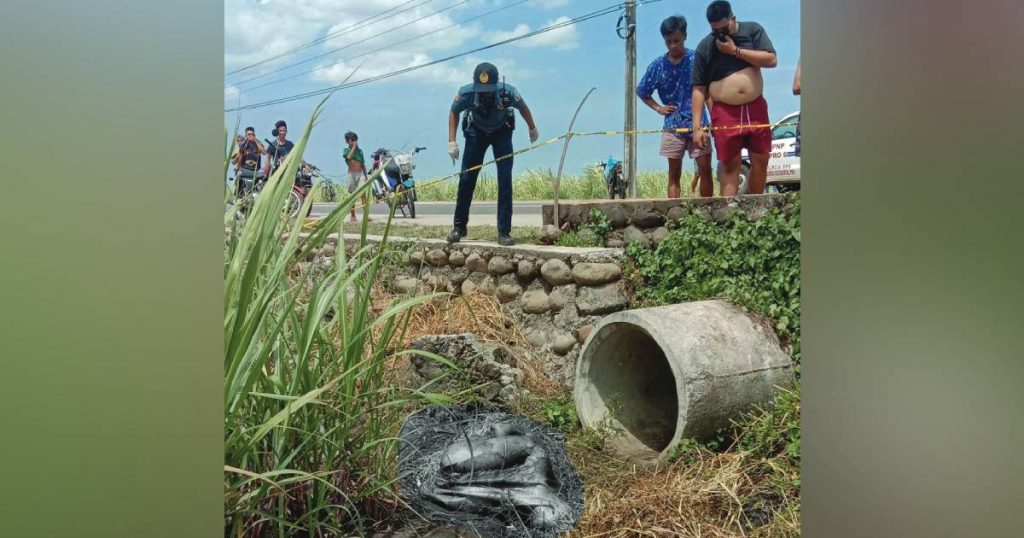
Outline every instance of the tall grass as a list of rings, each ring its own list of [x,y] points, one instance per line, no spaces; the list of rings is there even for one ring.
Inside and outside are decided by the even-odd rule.
[[[608,198],[602,170],[598,168],[591,168],[580,174],[569,175],[563,174],[561,181],[560,200],[588,200]],[[551,200],[554,195],[554,173],[550,170],[527,170],[513,179],[513,195],[515,200]],[[644,171],[637,173],[639,198],[661,198],[667,196],[667,171]],[[459,180],[453,179],[430,185],[425,184],[417,189],[420,201],[455,201]],[[497,182],[495,176],[481,172],[474,195],[474,200],[485,201],[497,201]],[[681,183],[684,196],[688,193],[692,174],[684,170]]]
[[[343,218],[363,192],[347,195],[330,215],[317,223],[308,236],[301,235],[302,219],[286,219],[282,210],[321,104],[313,114],[287,165],[272,176],[243,223],[235,221],[233,209],[226,211],[227,236],[224,265],[224,304],[225,536],[335,536],[359,533],[365,519],[381,511],[380,499],[390,494],[389,470],[398,447],[393,437],[397,413],[413,396],[400,394],[382,381],[382,366],[396,353],[393,349],[401,340],[409,309],[434,297],[428,295],[395,301],[376,312],[370,300],[373,285],[390,260],[385,241],[378,249],[367,245],[365,223],[355,253],[347,257],[341,239],[331,268],[315,279],[297,268],[297,264],[315,253],[343,224]]]

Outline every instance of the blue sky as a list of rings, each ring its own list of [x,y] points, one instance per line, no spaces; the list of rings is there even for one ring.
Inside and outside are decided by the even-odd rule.
[[[306,158],[330,174],[341,175],[343,164],[340,154],[345,130],[356,131],[367,153],[378,147],[427,146],[417,159],[417,178],[426,179],[455,171],[447,154],[447,112],[458,86],[471,80],[473,67],[482,60],[494,63],[509,83],[517,86],[533,111],[543,141],[564,131],[581,97],[592,87],[597,87],[578,118],[575,131],[622,129],[623,125],[624,42],[615,34],[616,13],[420,70],[338,92],[330,100],[312,134]],[[451,30],[442,31],[406,44],[406,40],[510,4],[517,0],[419,0],[396,9],[416,8],[375,24],[366,24],[319,45],[225,79],[225,108],[325,88],[338,83],[365,59],[353,81],[462,52],[614,4],[608,0],[532,0]],[[404,4],[409,0],[225,0],[225,73],[339,30],[388,9]],[[800,6],[798,0],[736,0],[732,6],[739,20],[755,20],[764,26],[779,53],[779,67],[764,71],[766,97],[773,121],[799,108],[799,99],[790,93],[800,48]],[[651,60],[665,51],[658,27],[665,17],[680,13],[690,22],[686,47],[693,47],[708,31],[704,1],[666,0],[638,7],[638,78]],[[241,112],[241,126],[254,125],[260,138],[268,138],[274,121],[285,118],[291,129],[289,139],[297,139],[319,97]],[[622,136],[600,136],[573,140],[566,161],[566,173],[574,173],[611,155],[622,157]],[[515,158],[515,170],[557,168],[562,146],[560,142]],[[665,159],[658,155],[659,135],[638,136],[638,169],[665,170]],[[660,129],[661,117],[637,101],[638,124],[641,129]],[[341,47],[346,49],[247,83],[241,81]],[[513,140],[517,149],[529,145],[525,124],[519,121]],[[238,112],[224,114],[227,128],[234,129]],[[261,88],[252,87],[292,75],[300,76]],[[402,44],[359,58],[351,57],[397,43]],[[445,12],[417,21],[433,12],[451,7]],[[492,165],[483,173],[493,175]]]

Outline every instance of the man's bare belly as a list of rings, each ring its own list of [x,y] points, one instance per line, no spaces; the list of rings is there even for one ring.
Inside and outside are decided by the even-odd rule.
[[[717,102],[732,105],[741,105],[751,103],[763,94],[763,79],[759,68],[751,66],[731,74],[721,80],[712,82],[709,88],[711,97]]]

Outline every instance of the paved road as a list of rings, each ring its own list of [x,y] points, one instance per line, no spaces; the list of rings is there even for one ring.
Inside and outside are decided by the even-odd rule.
[[[396,213],[395,224],[441,225],[451,226],[455,206],[454,202],[416,202],[417,219],[402,218],[400,211]],[[541,208],[543,204],[550,202],[538,201],[516,201],[513,205],[513,226],[541,226]],[[475,202],[471,205],[470,214],[470,225],[492,225],[496,224],[497,206],[496,202]],[[326,203],[314,203],[310,218],[320,218],[327,215],[338,204]],[[377,219],[386,218],[389,209],[383,204],[374,204],[371,209],[371,217]]]

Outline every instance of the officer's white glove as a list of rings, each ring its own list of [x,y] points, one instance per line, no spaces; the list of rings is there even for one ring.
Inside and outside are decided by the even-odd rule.
[[[538,140],[539,136],[539,133],[536,127],[536,126],[530,129],[529,128],[529,133],[530,143],[534,143]]]
[[[459,155],[459,147],[457,141],[450,141],[448,145],[448,153],[452,160],[453,166],[457,163]]]

